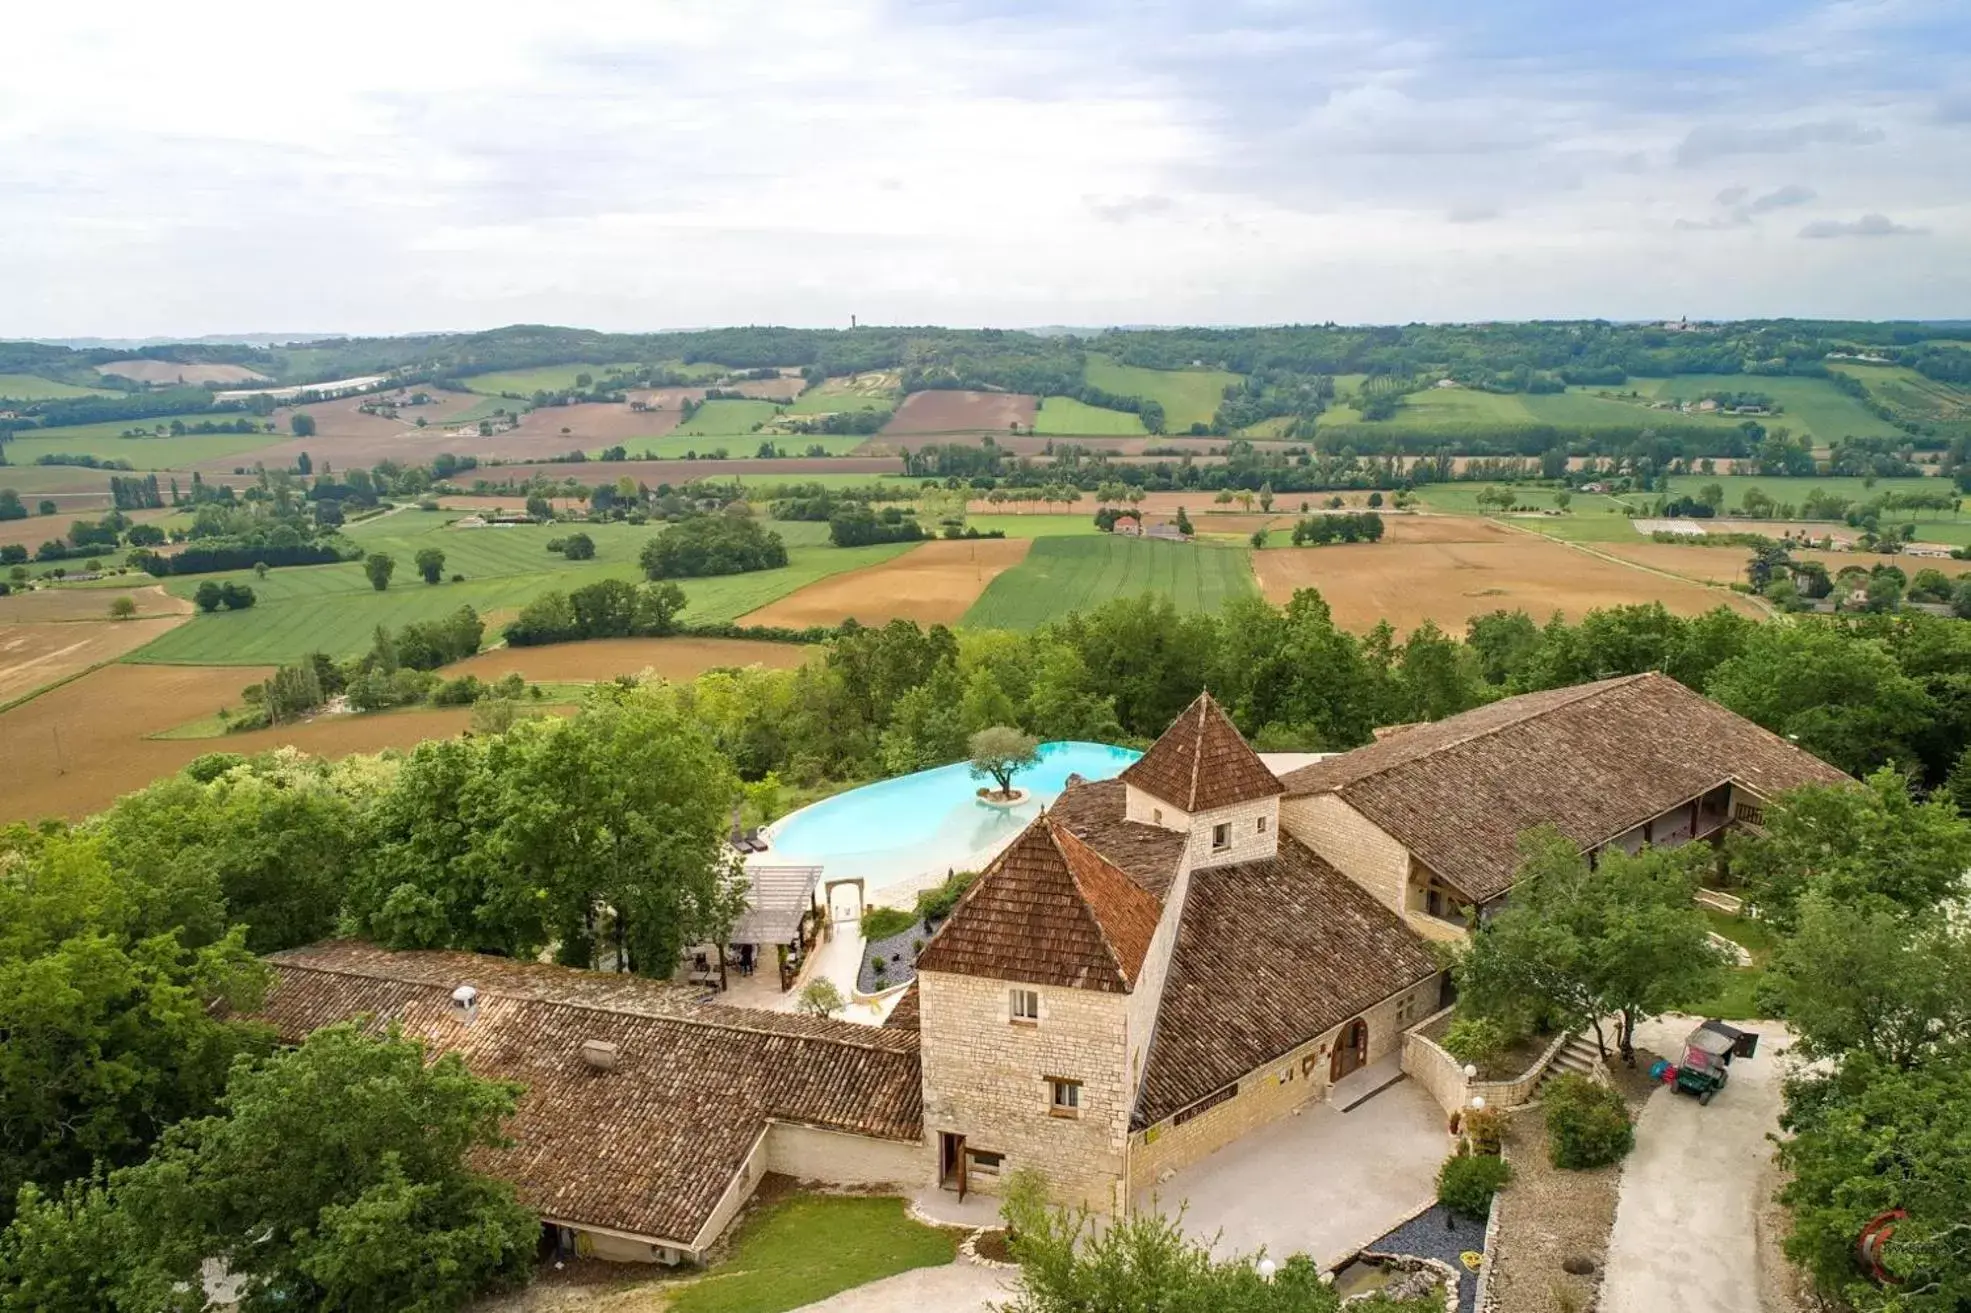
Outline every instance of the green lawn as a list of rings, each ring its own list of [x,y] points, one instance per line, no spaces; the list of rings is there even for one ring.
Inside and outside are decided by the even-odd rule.
[[[106,460],[126,460],[137,470],[185,469],[195,462],[243,455],[288,440],[291,436],[284,427],[272,433],[191,435],[179,437],[120,438],[123,431],[138,427],[149,429],[161,423],[169,425],[171,417],[31,430],[17,434],[3,446],[7,461],[16,465],[32,465],[43,455],[87,455]],[[229,414],[219,418],[230,420],[238,417]]]
[[[576,387],[578,375],[587,373],[597,382],[602,382],[610,368],[629,368],[634,362],[619,362],[612,365],[573,363],[512,371],[481,374],[460,380],[472,391],[493,396],[511,392],[530,397],[536,391],[559,391]]]
[[[1139,435],[1147,433],[1139,416],[1133,413],[1092,406],[1073,398],[1062,396],[1048,396],[1041,399],[1035,421],[1034,432],[1047,435],[1085,435],[1096,436]]]
[[[781,1313],[910,1269],[947,1264],[955,1260],[960,1232],[927,1227],[908,1218],[899,1198],[795,1195],[761,1206],[739,1229],[728,1257],[704,1277],[681,1288],[668,1306],[669,1313]]]
[[[965,615],[963,623],[981,628],[1029,629],[1074,611],[1085,611],[1117,598],[1155,592],[1170,597],[1181,611],[1216,611],[1226,599],[1256,592],[1249,552],[1242,548],[1177,543],[1112,535],[1043,537],[1037,540],[1024,563],[998,576]]]
[[[605,579],[640,580],[637,554],[661,526],[566,525],[471,529],[446,528],[459,513],[410,511],[354,525],[347,535],[366,550],[394,555],[398,567],[386,592],[372,589],[358,562],[276,569],[260,580],[252,571],[170,579],[167,590],[188,599],[205,579],[235,580],[255,589],[256,605],[247,611],[201,614],[133,654],[134,661],[181,664],[252,664],[292,662],[317,649],[342,658],[368,649],[374,629],[439,618],[467,604],[496,621],[548,591],[566,591]],[[825,546],[826,524],[791,522],[772,525],[790,545],[790,566],[746,575],[679,581],[688,598],[686,622],[729,620],[830,574],[877,563],[911,547],[909,543],[843,550]],[[572,563],[544,550],[547,539],[586,531],[598,545],[596,559]],[[445,550],[444,583],[427,586],[415,572],[414,554],[428,545]],[[463,582],[448,582],[454,571],[467,577]]]
[[[1083,373],[1087,383],[1119,395],[1134,395],[1156,400],[1164,406],[1167,432],[1182,433],[1194,423],[1208,423],[1221,403],[1224,388],[1243,380],[1238,374],[1212,369],[1158,370],[1123,365],[1107,357],[1090,354]]]
[[[1732,1019],[1751,1019],[1762,1015],[1757,995],[1767,962],[1777,942],[1777,934],[1762,922],[1707,908],[1703,911],[1712,931],[1745,947],[1753,958],[1752,966],[1728,968],[1718,990],[1711,996],[1687,1005],[1682,1010],[1692,1015]]]
[[[752,399],[718,399],[704,402],[690,419],[673,431],[673,436],[750,436],[757,425],[770,421],[779,413],[779,407],[771,401]]]
[[[104,390],[74,386],[33,375],[0,373],[0,400],[21,401],[38,401],[93,396],[112,395]]]

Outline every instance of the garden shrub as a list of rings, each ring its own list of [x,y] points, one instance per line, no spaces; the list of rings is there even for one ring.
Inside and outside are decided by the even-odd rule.
[[[1503,1052],[1512,1040],[1505,1027],[1493,1019],[1481,1017],[1458,1017],[1452,1021],[1442,1040],[1442,1047],[1461,1063],[1482,1065]]]
[[[1553,1082],[1543,1095],[1551,1161],[1557,1167],[1580,1170],[1603,1166],[1621,1160],[1634,1145],[1633,1124],[1618,1092],[1579,1075],[1567,1075]]]
[[[866,907],[862,915],[860,927],[865,938],[870,941],[882,940],[902,932],[917,923],[918,918],[911,913],[900,909],[885,907]]]
[[[1487,1216],[1493,1195],[1511,1179],[1511,1168],[1502,1157],[1483,1154],[1458,1154],[1446,1159],[1439,1172],[1437,1184],[1437,1200],[1454,1212],[1482,1220]]]

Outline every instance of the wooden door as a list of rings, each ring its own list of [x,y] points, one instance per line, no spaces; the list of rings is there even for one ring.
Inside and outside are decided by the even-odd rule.
[[[1338,1081],[1367,1064],[1368,1030],[1365,1020],[1358,1018],[1344,1027],[1334,1049],[1331,1065],[1331,1082]]]
[[[957,1189],[962,1201],[967,1189],[965,1138],[962,1134],[940,1133],[940,1184],[943,1189]]]

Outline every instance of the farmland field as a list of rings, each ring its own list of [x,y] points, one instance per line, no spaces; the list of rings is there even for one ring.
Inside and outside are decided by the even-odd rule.
[[[884,563],[832,577],[799,590],[741,618],[744,624],[801,628],[817,625],[836,625],[851,617],[866,625],[880,626],[900,617],[923,624],[955,624],[993,580],[1025,559],[1032,541],[1010,538],[928,541]]]
[[[596,382],[603,382],[609,369],[629,368],[635,362],[618,362],[605,365],[573,363],[520,370],[476,375],[460,380],[473,392],[492,395],[515,393],[527,398],[537,391],[553,392],[575,388],[578,375],[589,374]]]
[[[1090,354],[1083,373],[1086,383],[1118,395],[1133,395],[1155,400],[1164,406],[1167,432],[1178,433],[1188,430],[1193,423],[1209,423],[1222,400],[1224,388],[1241,381],[1241,375],[1213,369],[1157,370],[1124,365],[1103,356]]]
[[[677,436],[746,436],[752,434],[755,426],[774,420],[780,409],[771,401],[744,399],[721,399],[703,402],[695,414],[671,432]]]
[[[1008,432],[1016,424],[1023,429],[1030,428],[1035,421],[1036,398],[1021,394],[947,390],[913,392],[907,396],[883,430],[883,434],[975,432],[979,431]]]
[[[35,691],[117,658],[185,623],[181,613],[115,622],[106,619],[109,595],[101,594],[102,619],[15,623],[0,621],[0,706],[5,706]]]
[[[17,465],[32,465],[43,455],[89,455],[101,460],[126,460],[137,470],[185,469],[195,462],[235,457],[291,440],[287,432],[239,434],[233,433],[137,438],[119,437],[127,429],[171,423],[171,417],[28,430],[17,433],[4,446],[7,461]],[[238,417],[226,414],[227,421]]]
[[[447,676],[471,674],[489,682],[515,672],[532,682],[598,681],[649,670],[667,679],[684,681],[713,668],[761,665],[776,669],[797,667],[808,659],[816,649],[795,644],[732,639],[683,637],[605,639],[530,647],[493,649],[444,668]]]
[[[1876,399],[1912,419],[1930,422],[1971,422],[1971,390],[1928,378],[1907,367],[1870,365],[1830,364],[1830,368],[1860,380]]]
[[[97,372],[151,384],[171,384],[181,382],[191,385],[201,385],[206,383],[243,384],[268,381],[266,376],[244,366],[233,364],[190,364],[154,359],[127,359],[96,366]]]
[[[789,407],[790,414],[821,414],[865,410],[880,410],[892,408],[897,402],[898,374],[887,372],[872,372],[848,378],[831,378],[819,386],[803,392]]]
[[[966,524],[983,532],[1001,531],[1009,538],[1036,538],[1066,536],[1093,536],[1103,532],[1094,524],[1092,512],[1088,514],[1000,514],[996,513],[968,514]]]
[[[1255,586],[1249,555],[1245,550],[1106,535],[1090,537],[1053,537],[1037,539],[1024,562],[997,577],[964,616],[964,623],[979,627],[1029,629],[1074,611],[1085,611],[1114,599],[1152,592],[1170,597],[1181,611],[1216,611],[1227,599],[1252,593]]]
[[[1781,504],[1799,504],[1816,491],[1860,502],[1892,492],[1954,494],[1951,483],[1939,478],[1878,479],[1871,481],[1858,477],[1822,476],[1807,478],[1766,477],[1750,475],[1695,475],[1672,476],[1669,481],[1671,496],[1693,495],[1707,484],[1717,483],[1724,491],[1726,508],[1739,508],[1747,491],[1755,487]],[[1915,511],[1917,518],[1952,518],[1948,512]],[[1902,511],[1885,514],[1885,520],[1907,520],[1912,512]]]
[[[1698,614],[1724,604],[1751,615],[1764,614],[1740,595],[1617,563],[1556,541],[1480,521],[1464,521],[1461,541],[1391,541],[1306,548],[1273,548],[1254,553],[1254,566],[1268,600],[1284,604],[1298,588],[1319,589],[1341,626],[1363,632],[1386,618],[1401,635],[1428,619],[1453,635],[1462,635],[1470,617],[1494,611],[1524,609],[1539,623],[1559,611],[1575,621],[1593,608],[1659,601],[1676,614]]]
[[[0,400],[21,401],[38,401],[93,396],[112,395],[102,390],[74,386],[33,375],[0,373]]]
[[[1041,400],[1034,420],[1034,432],[1048,435],[1141,435],[1147,432],[1139,416],[1133,413],[1092,406],[1070,397],[1049,395]]]
[[[1771,395],[1782,408],[1781,414],[1758,419],[1768,427],[1785,426],[1797,434],[1806,433],[1824,445],[1844,436],[1898,436],[1901,431],[1867,411],[1858,400],[1838,391],[1825,379],[1732,375],[1681,375],[1655,380],[1632,379],[1626,386],[1660,399],[1697,400],[1703,393],[1713,391],[1738,391],[1761,392]]]
[[[404,512],[355,526],[349,536],[366,550],[390,553],[399,564],[388,590],[375,592],[357,562],[274,570],[261,580],[249,572],[171,580],[168,591],[186,597],[206,578],[234,579],[254,588],[258,601],[249,611],[204,614],[130,658],[146,662],[210,665],[286,663],[319,650],[341,659],[367,650],[377,624],[392,628],[449,615],[461,605],[471,605],[488,621],[488,642],[497,641],[496,628],[526,603],[548,591],[566,591],[605,579],[640,580],[636,555],[658,526],[564,525],[471,529],[448,529],[446,513]],[[778,523],[773,526],[791,545],[787,568],[735,576],[678,581],[688,597],[685,622],[728,621],[828,575],[875,563],[908,548],[906,544],[846,549],[818,546],[828,530],[822,524]],[[545,551],[546,540],[578,530],[589,533],[598,547],[596,560],[570,563]],[[429,545],[446,551],[444,574],[464,573],[465,581],[426,585],[412,567],[416,551]]]

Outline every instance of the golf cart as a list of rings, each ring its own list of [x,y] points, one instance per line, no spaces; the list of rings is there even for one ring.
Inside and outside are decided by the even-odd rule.
[[[1651,1068],[1652,1078],[1672,1085],[1675,1091],[1694,1095],[1701,1105],[1707,1105],[1728,1080],[1728,1068],[1734,1056],[1751,1057],[1756,1051],[1758,1037],[1756,1033],[1740,1031],[1718,1020],[1707,1020],[1685,1037],[1683,1061],[1675,1065],[1660,1059]]]

